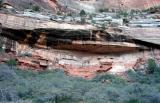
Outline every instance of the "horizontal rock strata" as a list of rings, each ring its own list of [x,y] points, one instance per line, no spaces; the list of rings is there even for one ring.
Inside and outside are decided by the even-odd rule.
[[[160,53],[159,50],[154,50],[155,48],[159,49],[160,42],[159,41],[159,32],[160,32],[159,28],[141,28],[123,27],[109,28],[106,30],[100,30],[93,26],[89,25],[75,25],[62,23],[58,23],[51,21],[43,20],[39,20],[35,18],[32,18],[0,13],[0,23],[2,24],[1,29],[1,35],[16,41],[16,48],[18,65],[23,68],[28,67],[32,68],[35,70],[41,70],[55,68],[63,68],[67,74],[80,77],[88,78],[92,78],[98,73],[109,71],[113,73],[123,72],[129,69],[129,68],[133,68],[140,65],[144,63],[148,58],[153,57],[158,61],[160,60],[159,57]]]

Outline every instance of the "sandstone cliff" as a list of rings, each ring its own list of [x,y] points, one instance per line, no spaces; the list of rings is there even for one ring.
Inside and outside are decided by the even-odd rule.
[[[108,8],[111,9],[144,9],[149,8],[151,7],[160,5],[160,0],[127,0],[28,0],[30,1],[22,0],[4,0],[4,2],[8,3],[17,8],[21,10],[23,10],[28,8],[32,5],[30,4],[35,4],[43,9],[53,12],[60,10],[63,8],[64,9],[72,10],[77,12],[78,11],[82,10],[82,9],[88,12],[94,12],[99,10],[100,9]]]
[[[7,3],[11,5],[18,10],[24,10],[30,8],[32,8],[33,5],[35,5],[42,9],[43,10],[54,12],[55,12],[57,7],[56,6],[56,2],[55,2],[52,0],[53,1],[49,0],[3,0],[3,3]]]
[[[86,78],[90,78],[94,76],[98,73],[109,71],[113,73],[125,72],[129,68],[134,68],[134,67],[144,63],[148,58],[153,57],[159,61],[159,50],[153,50],[153,49],[157,48],[159,49],[160,41],[159,33],[160,29],[155,27],[149,28],[120,27],[113,28],[109,28],[104,31],[97,28],[91,25],[69,24],[63,23],[59,23],[49,20],[41,20],[34,18],[14,15],[8,14],[0,13],[0,23],[2,24],[1,29],[1,35],[11,39],[17,41],[16,48],[17,55],[19,55],[27,53],[31,53],[33,55],[23,58],[23,56],[17,57],[17,59],[21,68],[28,67],[34,70],[42,70],[48,68],[63,68],[66,72],[68,74],[72,75]],[[148,51],[150,47],[152,51]]]
[[[5,44],[12,46],[7,47],[3,47],[8,49],[14,46],[13,49],[17,52],[16,57],[18,64],[21,68],[30,68],[34,70],[55,69],[60,68],[64,69],[67,74],[86,78],[90,78],[94,76],[98,73],[110,71],[110,72],[115,73],[123,72],[131,68],[132,69],[140,65],[143,65],[147,59],[152,57],[158,62],[160,62],[160,50],[159,52],[160,44],[160,37],[159,33],[160,31],[159,26],[160,26],[158,18],[154,19],[144,17],[139,15],[125,25],[124,24],[122,19],[114,19],[107,14],[103,13],[99,13],[93,20],[97,20],[96,22],[100,22],[100,26],[103,25],[101,22],[105,22],[108,24],[114,23],[116,26],[107,25],[107,29],[105,28],[100,28],[92,23],[86,22],[84,24],[78,23],[73,22],[73,23],[63,21],[64,18],[61,16],[54,16],[61,20],[56,21],[53,16],[48,16],[48,19],[40,18],[34,15],[32,16],[27,16],[23,14],[10,14],[2,12],[0,15],[0,33],[3,37],[8,39],[12,39],[10,43],[5,39]],[[40,0],[30,0],[37,5],[44,8],[44,9],[56,11],[58,4],[58,6],[77,11],[82,10],[80,9],[88,10],[88,12],[93,12],[100,9],[99,7],[105,8],[107,7],[117,9],[121,8],[122,9],[138,9],[147,8],[151,6],[155,6],[154,2],[147,2],[142,0],[138,5],[136,1],[133,2],[129,1],[119,1],[95,0],[89,1],[57,0],[59,1],[51,0],[53,1],[47,0],[46,1]],[[24,9],[20,3],[30,3],[22,0],[15,2],[8,0],[14,6],[20,9]],[[102,21],[98,21],[97,19],[101,19]],[[157,4],[160,1],[156,0]],[[73,19],[70,16],[69,19]]]
[[[160,0],[57,0],[58,3],[63,6],[66,6],[71,9],[81,10],[83,9],[89,12],[94,12],[100,9],[106,8],[113,9],[144,9],[159,5],[160,5]]]

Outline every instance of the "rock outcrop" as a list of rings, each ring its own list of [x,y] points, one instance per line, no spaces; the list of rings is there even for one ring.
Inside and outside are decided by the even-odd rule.
[[[160,5],[160,0],[139,0],[141,1],[137,0],[105,0],[105,6],[111,8],[115,8],[130,9],[144,9],[159,5]]]
[[[27,44],[38,47],[45,48],[49,47],[59,49],[75,50],[99,53],[119,52],[123,52],[132,51],[140,49],[144,49],[143,46],[134,43],[133,38],[128,35],[116,34],[117,33],[110,34],[104,31],[96,29],[96,27],[89,25],[88,26],[82,25],[62,24],[50,21],[41,20],[37,20],[33,18],[24,17],[20,17],[12,15],[4,14],[0,14],[1,16],[0,15],[1,20],[0,21],[2,25],[2,35],[15,40],[19,42],[20,43]],[[16,22],[19,21],[18,23]]]
[[[64,69],[67,74],[87,78],[91,78],[98,73],[104,72],[108,71],[114,73],[124,72],[130,68],[133,68],[139,64],[141,64],[149,58],[154,57],[158,62],[160,57],[159,58],[160,53],[159,49],[160,43],[160,39],[159,35],[160,29],[155,27],[149,28],[142,28],[122,27],[124,26],[118,27],[111,27],[105,30],[101,30],[89,24],[85,25],[76,24],[58,23],[50,20],[46,20],[28,17],[14,15],[8,14],[0,13],[0,23],[2,24],[1,31],[1,35],[11,39],[17,41],[16,46],[16,50],[17,56],[16,58],[18,62],[20,67],[27,68],[33,68],[33,70],[41,70],[55,68],[59,68]]]
[[[100,10],[101,9],[106,9],[106,8],[111,10],[113,9],[118,10],[123,9],[121,10],[128,9],[126,10],[135,9],[146,9],[151,7],[160,5],[160,0],[140,0],[142,1],[136,0],[4,0],[5,3],[8,3],[14,7],[19,10],[24,10],[30,8],[32,8],[33,5],[35,5],[46,11],[54,13],[60,10],[66,12],[67,10],[70,11],[70,10],[72,11],[79,12],[80,10],[84,10],[88,12],[95,12]]]
[[[56,11],[57,7],[57,5],[55,1],[53,0],[3,0],[3,3],[7,3],[11,5],[18,10],[32,9],[32,7],[36,5],[37,6],[41,9],[55,13],[54,12]]]
[[[100,9],[106,9],[104,8],[113,9],[130,9],[128,10],[133,9],[144,9],[159,5],[160,5],[160,0],[139,0],[141,1],[137,0],[57,0],[58,3],[63,6],[66,6],[71,9],[78,10],[82,10],[82,9],[89,12],[94,12]]]
[[[30,4],[34,4],[45,10],[53,12],[55,12],[59,10],[64,10],[66,9],[76,11],[84,10],[88,12],[94,12],[99,10],[100,9],[108,8],[109,9],[140,9],[144,9],[159,5],[160,5],[160,0],[140,0],[142,1],[136,0],[28,0],[30,1],[22,0],[5,0],[3,1],[10,4],[14,7],[18,9],[23,10],[31,7],[32,5]]]

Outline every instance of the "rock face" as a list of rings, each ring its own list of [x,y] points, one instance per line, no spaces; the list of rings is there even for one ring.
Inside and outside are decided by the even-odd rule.
[[[105,8],[114,9],[145,9],[150,7],[159,5],[160,4],[160,0],[57,0],[58,3],[63,6],[67,6],[69,8],[79,10],[85,9],[83,10],[90,12],[95,12],[97,10]]]
[[[56,0],[32,0],[34,1],[44,8],[45,9],[46,9],[50,10],[54,12],[57,11],[58,8]]]
[[[105,0],[105,4],[106,2],[105,6],[111,8],[115,8],[113,7],[117,8],[121,7],[123,10],[123,8],[130,9],[145,9],[150,7],[159,5],[160,4],[160,0],[139,0],[141,1],[137,0]]]
[[[148,58],[153,57],[159,61],[160,50],[154,50],[155,48],[159,48],[160,44],[160,39],[159,35],[160,29],[158,28],[141,28],[135,27],[137,28],[127,27],[111,27],[106,30],[101,30],[91,25],[79,25],[73,24],[59,23],[49,20],[40,20],[36,18],[27,17],[8,14],[0,13],[0,23],[2,24],[1,29],[1,35],[11,39],[17,41],[16,45],[16,49],[18,65],[23,68],[28,67],[34,70],[41,70],[46,69],[59,68],[64,69],[67,74],[87,78],[91,78],[98,73],[109,71],[109,72],[116,73],[123,72],[140,64],[143,64]],[[152,47],[151,52],[148,48]]]
[[[19,10],[23,10],[27,9],[32,8],[33,5],[35,5],[41,8],[42,9],[53,12],[55,12],[57,7],[56,6],[56,2],[54,0],[50,1],[52,0],[3,0],[3,3],[7,3],[11,5],[15,8]]]
[[[148,50],[139,52],[121,53],[115,54],[116,53],[104,54],[97,54],[81,52],[72,51],[56,49],[41,49],[31,48],[25,45],[18,44],[17,46],[17,50],[15,50],[21,54],[29,53],[33,55],[32,56],[26,57],[18,57],[19,66],[22,68],[27,69],[29,68],[33,70],[43,70],[45,66],[47,70],[48,69],[63,69],[67,74],[72,76],[81,77],[89,79],[97,75],[95,74],[106,72],[118,74],[126,71],[131,69],[135,69],[139,66],[143,65],[149,58],[155,58],[159,63],[160,61],[160,51],[158,50],[151,50],[153,51]]]
[[[0,13],[0,23],[4,26],[2,27],[6,27],[16,29],[22,29],[31,30],[41,28],[46,28],[50,29],[49,28],[70,29],[76,30],[79,29],[83,30],[88,29],[97,29],[94,26],[90,25],[74,25],[65,23],[63,24],[59,23],[49,20],[40,20],[36,18],[32,18],[28,17],[15,15]]]
[[[68,10],[72,10],[76,12],[82,10],[84,10],[88,12],[94,12],[99,10],[100,9],[108,8],[111,9],[144,9],[151,7],[156,6],[160,4],[160,0],[127,0],[5,0],[3,1],[10,4],[17,9],[23,10],[29,8],[31,8],[32,5],[30,4],[34,4],[45,10],[53,12],[60,10],[63,8],[63,10],[68,9]]]
[[[143,48],[144,47],[134,43],[129,35],[114,34],[110,34],[104,31],[96,29],[97,28],[90,25],[88,27],[84,25],[79,25],[65,24],[61,23],[61,24],[50,21],[41,20],[37,20],[33,18],[31,18],[25,17],[25,18],[12,15],[4,14],[0,14],[0,21],[3,27],[2,30],[2,35],[15,40],[21,43],[42,48],[46,48],[49,47],[59,49],[73,50],[90,52],[97,53],[102,53],[119,52],[123,52],[134,51],[140,49],[145,49]],[[17,24],[16,20],[20,22]],[[33,24],[32,20],[33,21],[35,22]]]

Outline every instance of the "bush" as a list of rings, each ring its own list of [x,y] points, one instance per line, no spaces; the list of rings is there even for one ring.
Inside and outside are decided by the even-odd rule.
[[[0,101],[17,101],[19,99],[17,91],[13,88],[0,88]]]
[[[129,16],[129,13],[126,11],[118,11],[116,16],[119,18],[125,18]]]
[[[125,97],[127,98],[122,101],[125,103],[131,103],[135,101],[135,103],[159,103],[160,101],[159,101],[160,99],[157,97],[159,97],[159,93],[158,89],[157,89],[153,86],[146,84],[136,83],[132,83],[134,84],[131,84],[125,87],[124,89],[125,95],[129,95]],[[155,101],[157,102],[154,102]]]
[[[56,15],[57,14],[58,15],[62,15],[62,12],[61,11],[57,11]]]
[[[103,30],[106,30],[106,26],[107,28],[106,24],[102,24],[100,28]]]
[[[99,9],[99,12],[108,12],[110,10],[107,8],[103,9]]]
[[[56,87],[55,90],[53,90],[49,92],[48,91],[43,93],[39,94],[35,100],[36,103],[49,103],[47,102],[55,103],[59,103],[60,101],[64,101],[71,100],[71,96],[70,93],[68,93],[64,91],[58,90]]]
[[[150,84],[150,77],[149,76],[145,76],[147,75],[143,73],[138,71],[137,72],[130,70],[131,71],[127,71],[128,78],[130,82],[138,82],[144,84]]]
[[[147,68],[147,73],[151,74],[154,73],[155,69],[157,68],[157,64],[156,64],[154,59],[148,59],[147,65],[148,63]]]
[[[84,24],[86,22],[85,18],[81,17],[81,24]]]
[[[81,10],[79,14],[81,16],[85,16],[86,14],[87,13],[83,10]]]
[[[71,90],[72,96],[72,100],[75,100],[82,101],[84,97],[84,93],[85,94],[90,91],[90,90],[99,86],[99,83],[88,81],[84,81],[82,80],[78,81],[78,80],[73,82],[73,86]]]
[[[13,70],[9,69],[11,68],[6,65],[0,65],[0,82],[3,81],[11,82],[12,81],[16,78],[16,74]],[[3,84],[3,83],[2,82],[2,84]]]
[[[0,0],[0,4],[2,4],[3,0]]]
[[[19,99],[18,93],[16,89],[15,90],[14,85],[18,84],[17,80],[17,76],[14,70],[12,70],[9,66],[5,65],[0,65],[0,101],[15,101]]]
[[[121,97],[121,89],[116,88],[107,86],[100,86],[92,89],[84,95],[84,100],[88,102],[86,103],[114,103],[118,102]]]
[[[36,5],[33,5],[32,8],[33,11],[39,12],[40,11],[40,7]]]
[[[93,81],[98,82],[102,82],[106,83],[104,82],[117,85],[118,83],[119,86],[127,84],[125,83],[127,82],[123,79],[121,77],[110,74],[100,74],[102,75],[97,75],[93,80]]]
[[[0,53],[2,51],[3,41],[3,39],[1,35],[0,37]],[[1,33],[1,22],[0,24],[0,35]]]
[[[150,7],[150,8],[142,10],[143,12],[154,13],[159,11],[160,7],[160,4],[159,6]]]
[[[0,90],[2,90],[0,93],[0,100],[3,101],[10,101],[14,103],[32,103],[30,102],[37,103],[80,103],[80,101],[87,103],[160,103],[160,77],[158,73],[148,74],[143,74],[143,75],[137,72],[129,71],[128,74],[128,78],[132,81],[128,82],[117,75],[106,74],[98,75],[92,80],[87,80],[80,78],[76,78],[70,77],[64,74],[64,71],[60,70],[48,71],[44,72],[40,72],[24,71],[13,68],[12,70],[8,65],[0,65]],[[31,100],[28,102],[18,102],[19,100],[25,100],[23,101]],[[4,95],[2,98],[2,94]]]
[[[0,8],[3,2],[3,0],[0,0]]]
[[[15,59],[11,59],[7,61],[7,64],[10,66],[16,66],[17,65],[17,61]]]

